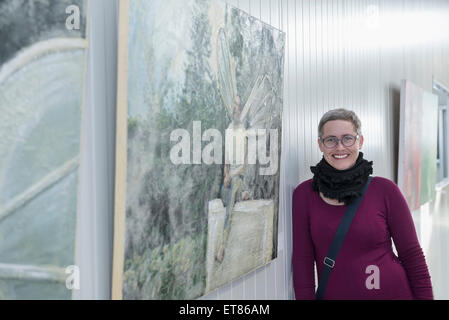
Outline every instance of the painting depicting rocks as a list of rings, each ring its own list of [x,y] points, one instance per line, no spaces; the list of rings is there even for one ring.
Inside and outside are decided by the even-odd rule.
[[[1,117],[0,128],[0,299],[70,299],[73,293],[66,286],[66,267],[74,264],[75,239],[81,119],[87,42],[86,37],[86,17],[87,3],[82,0],[0,0],[0,113]]]
[[[119,83],[117,125],[116,192],[113,287],[113,299],[190,299],[200,297],[267,264],[277,256],[277,234],[279,199],[284,48],[285,35],[280,31],[219,0],[120,1]]]

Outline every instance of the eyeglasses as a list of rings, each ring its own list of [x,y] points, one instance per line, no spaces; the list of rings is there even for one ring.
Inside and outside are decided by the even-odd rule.
[[[328,148],[335,148],[338,144],[340,140],[342,144],[342,145],[346,147],[350,147],[354,145],[356,141],[359,137],[359,135],[354,136],[352,135],[345,135],[340,138],[340,139],[334,136],[330,136],[323,139],[320,136],[320,139],[325,147]]]

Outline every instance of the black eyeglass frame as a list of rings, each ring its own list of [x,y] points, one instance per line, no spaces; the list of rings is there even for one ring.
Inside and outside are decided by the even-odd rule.
[[[337,147],[340,141],[344,147],[350,147],[354,145],[356,141],[360,138],[360,135],[355,135],[346,134],[348,135],[344,135],[340,138],[339,138],[335,136],[329,136],[323,139],[324,138],[320,137],[319,138],[323,145],[325,147],[328,149],[332,149]],[[336,139],[336,143],[333,147],[329,147],[325,144],[324,140],[331,137],[337,138]],[[350,145],[345,145],[343,142],[343,138],[350,136],[353,138],[355,138],[353,143]]]

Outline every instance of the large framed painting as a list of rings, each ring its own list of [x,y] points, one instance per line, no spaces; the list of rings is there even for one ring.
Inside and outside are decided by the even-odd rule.
[[[400,123],[399,152],[398,179],[398,184],[406,199],[411,210],[416,210],[423,204],[433,200],[435,197],[437,146],[438,108],[438,100],[437,96],[424,90],[409,80],[403,80],[401,90]]]
[[[277,256],[277,229],[278,221],[284,51],[284,33],[219,0],[161,1],[132,0],[120,2],[120,20],[117,130],[113,284],[113,299],[190,299],[200,297],[267,264]]]
[[[81,121],[87,46],[86,33],[87,2],[83,0],[0,0],[0,112],[2,119],[0,123],[0,299],[70,299],[72,294],[67,279],[66,268],[74,264],[75,239]]]

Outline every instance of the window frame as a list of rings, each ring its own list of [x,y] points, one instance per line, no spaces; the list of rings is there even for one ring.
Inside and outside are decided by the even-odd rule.
[[[436,160],[437,162],[437,180],[436,189],[439,190],[443,188],[449,184],[449,115],[449,90],[445,86],[438,82],[439,81],[433,80],[433,93],[439,96],[438,109],[438,155]],[[440,95],[445,95],[446,97],[445,102],[441,103]]]

